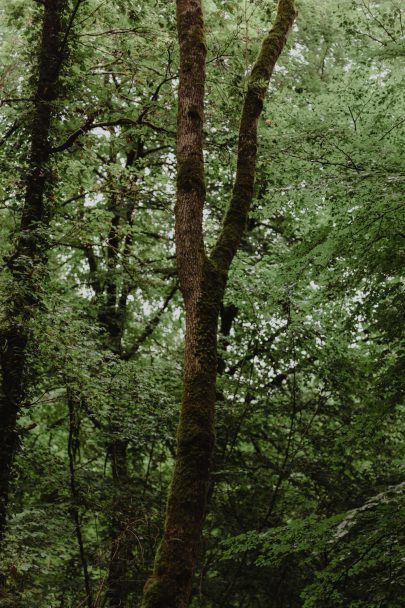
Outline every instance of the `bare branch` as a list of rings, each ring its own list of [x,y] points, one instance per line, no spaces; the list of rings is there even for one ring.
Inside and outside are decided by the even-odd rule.
[[[165,298],[162,306],[151,318],[147,323],[143,331],[140,335],[135,341],[130,350],[125,353],[122,358],[125,360],[131,359],[137,352],[142,345],[153,332],[156,328],[162,316],[175,294],[178,289],[177,281],[171,288]]]

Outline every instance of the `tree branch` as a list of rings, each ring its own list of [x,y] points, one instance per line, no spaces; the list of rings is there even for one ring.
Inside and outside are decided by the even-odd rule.
[[[240,124],[236,176],[230,203],[226,212],[221,232],[211,254],[211,260],[220,271],[226,274],[235,255],[244,232],[248,214],[253,197],[257,151],[257,126],[267,89],[276,63],[286,43],[288,35],[296,15],[294,0],[280,0],[275,23],[263,42],[261,50],[250,75],[247,92],[245,97]]]
[[[166,296],[162,306],[152,317],[147,323],[142,333],[136,340],[132,346],[130,350],[125,353],[122,358],[125,360],[129,360],[136,354],[140,347],[147,339],[153,332],[157,326],[159,322],[161,317],[167,308],[169,304],[176,292],[178,288],[177,281],[172,287]]]
[[[8,139],[10,137],[14,134],[14,132],[18,130],[21,125],[22,124],[16,121],[8,128],[4,135],[0,140],[0,146],[2,146]]]
[[[60,49],[60,54],[61,58],[62,58],[64,50],[66,46],[71,29],[79,8],[81,4],[82,4],[84,0],[77,0],[75,7],[74,7],[70,17]]]

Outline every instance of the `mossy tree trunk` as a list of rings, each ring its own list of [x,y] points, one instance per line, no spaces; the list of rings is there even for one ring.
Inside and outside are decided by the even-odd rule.
[[[128,471],[127,440],[114,439],[109,446],[109,456],[111,461],[113,486],[112,509],[110,523],[110,537],[111,543],[109,567],[107,583],[108,608],[124,608],[127,604],[127,599],[129,591],[128,571],[132,548],[132,538],[130,528],[130,517],[128,512],[130,508],[126,503],[128,495],[128,487],[130,483],[130,476]]]
[[[163,538],[156,555],[154,571],[145,586],[142,608],[186,608],[189,604],[199,542],[203,525],[209,484],[209,472],[214,443],[214,421],[217,363],[217,324],[230,266],[240,244],[253,196],[257,149],[257,126],[265,95],[274,66],[285,44],[295,16],[294,0],[280,0],[274,25],[263,42],[261,50],[251,73],[243,107],[240,126],[236,177],[232,195],[218,240],[210,256],[205,253],[202,224],[205,189],[202,134],[206,51],[201,0],[177,0],[177,22],[180,51],[180,67],[178,101],[177,146],[177,180],[176,229],[177,269],[184,301],[186,322],[183,390],[183,397],[177,437],[177,455],[168,499]]]
[[[47,232],[53,209],[49,195],[52,174],[49,164],[49,158],[51,153],[50,132],[54,103],[58,96],[61,67],[65,52],[63,41],[64,15],[69,0],[45,0],[36,90],[31,125],[31,147],[26,182],[25,197],[20,226],[13,253],[9,258],[10,282],[3,312],[4,316],[0,331],[0,357],[1,375],[0,398],[0,542],[4,534],[12,465],[18,442],[16,426],[19,411],[26,398],[30,376],[27,366],[27,347],[29,339],[31,321],[40,302],[46,270],[48,249]]]

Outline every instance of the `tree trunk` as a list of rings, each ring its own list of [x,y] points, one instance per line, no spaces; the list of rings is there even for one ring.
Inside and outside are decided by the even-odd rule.
[[[113,487],[113,511],[111,515],[110,533],[111,541],[111,548],[107,587],[108,607],[113,608],[124,608],[127,603],[127,597],[129,592],[128,575],[128,563],[130,559],[133,541],[129,530],[128,509],[125,496],[127,495],[130,480],[128,472],[127,455],[127,441],[116,439],[111,443],[109,453],[112,467]]]
[[[99,324],[103,328],[108,349],[122,361],[126,361],[135,356],[140,346],[153,332],[176,290],[176,284],[171,288],[165,299],[163,306],[150,320],[139,337],[125,353],[123,343],[127,313],[127,300],[129,292],[128,280],[122,280],[119,274],[120,261],[130,255],[132,244],[132,233],[121,230],[122,218],[125,218],[126,228],[132,228],[136,200],[128,206],[123,198],[114,194],[109,203],[109,209],[112,213],[105,254],[108,273],[103,283],[97,278],[98,266],[92,249],[86,249],[90,274],[90,283],[96,293],[98,306],[97,315]],[[105,431],[110,434],[111,438],[107,445],[107,456],[111,464],[112,478],[111,514],[109,528],[111,546],[107,580],[106,601],[109,608],[125,608],[131,587],[131,578],[128,574],[129,564],[131,558],[134,538],[131,528],[132,512],[127,499],[131,480],[128,468],[128,458],[127,454],[128,440],[120,437],[121,430],[120,419],[120,405],[116,404],[112,419]],[[127,169],[144,158],[144,141],[139,139],[127,155]]]
[[[109,531],[111,544],[109,567],[107,582],[107,598],[109,608],[125,608],[129,591],[128,576],[128,563],[131,557],[132,539],[129,529],[130,516],[129,511],[125,498],[130,480],[128,472],[127,451],[128,440],[119,438],[119,404],[117,410],[108,430],[113,436],[107,447],[108,456],[111,462],[113,493],[111,518]],[[120,291],[117,273],[120,251],[124,257],[129,254],[132,243],[132,237],[130,232],[123,237],[120,233],[120,219],[123,215],[124,207],[122,200],[112,200],[111,207],[113,214],[111,221],[107,244],[107,261],[108,275],[104,286],[105,298],[104,304],[99,308],[98,315],[99,322],[105,328],[111,352],[123,360],[123,346],[122,342],[125,330],[128,289],[125,280]],[[127,168],[143,157],[143,141],[139,139],[136,146],[127,156]],[[127,209],[126,226],[131,226],[135,202]]]
[[[206,255],[203,241],[202,218],[205,193],[202,133],[206,50],[201,0],[177,0],[177,20],[180,55],[177,138],[177,184],[176,231],[177,269],[184,301],[186,321],[183,396],[177,439],[177,455],[168,499],[163,539],[156,554],[154,572],[145,585],[142,608],[186,608],[190,600],[192,581],[197,559],[198,546],[204,520],[209,482],[209,472],[214,443],[214,421],[217,363],[217,327],[220,308],[226,285],[229,268],[239,246],[244,230],[253,195],[257,149],[257,125],[269,81],[276,62],[285,44],[295,16],[294,0],[280,0],[274,26],[264,40],[261,51],[252,70],[242,112],[238,148],[237,171],[233,192],[220,235],[210,257]]]
[[[41,298],[42,285],[45,277],[48,247],[47,240],[47,230],[52,213],[52,209],[47,196],[52,173],[48,165],[50,153],[49,136],[54,102],[58,97],[59,77],[64,52],[61,44],[64,13],[68,0],[45,0],[38,77],[31,128],[31,148],[24,203],[19,234],[13,253],[9,258],[10,280],[0,335],[0,355],[1,375],[0,398],[0,543],[4,534],[12,465],[18,442],[18,437],[16,428],[18,413],[26,398],[30,375],[27,366],[27,347],[30,331],[30,323]]]
[[[81,523],[80,510],[80,494],[76,479],[76,467],[77,455],[79,451],[80,441],[79,437],[80,433],[80,424],[79,411],[81,403],[81,397],[68,387],[67,390],[67,401],[69,417],[68,451],[71,501],[70,512],[74,528],[78,546],[84,582],[84,586],[87,608],[93,608],[92,583],[89,572],[87,557],[85,549]]]

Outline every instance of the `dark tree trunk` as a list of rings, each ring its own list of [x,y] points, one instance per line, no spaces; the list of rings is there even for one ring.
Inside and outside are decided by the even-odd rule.
[[[132,539],[128,529],[130,517],[125,499],[128,492],[129,479],[127,457],[127,440],[119,438],[119,418],[118,405],[108,431],[113,436],[107,447],[108,455],[111,465],[113,490],[111,516],[109,533],[111,545],[109,567],[107,583],[107,596],[109,608],[123,608],[126,604],[129,591],[128,578],[128,571],[131,554]],[[125,329],[128,288],[125,280],[120,290],[117,273],[120,254],[124,256],[129,254],[132,243],[132,237],[129,231],[124,238],[120,233],[120,222],[124,209],[122,200],[113,200],[111,204],[112,218],[109,231],[107,245],[107,263],[108,273],[104,288],[104,301],[99,310],[99,322],[105,328],[110,350],[123,360],[123,346],[122,342]],[[136,147],[128,154],[126,166],[130,168],[143,154],[143,141],[139,140]],[[126,220],[127,226],[131,226],[135,202],[127,210]]]
[[[206,50],[201,0],[177,0],[177,22],[180,51],[177,138],[177,182],[176,229],[177,269],[184,301],[186,321],[183,396],[177,439],[177,455],[168,499],[163,539],[156,554],[154,572],[145,585],[142,608],[186,608],[190,600],[192,581],[197,559],[198,546],[204,520],[209,482],[209,472],[214,443],[214,421],[217,363],[217,327],[220,308],[226,285],[229,268],[239,246],[245,227],[253,195],[257,148],[257,125],[269,81],[275,64],[285,44],[295,16],[294,0],[280,0],[276,19],[273,27],[263,42],[262,49],[252,70],[242,112],[238,149],[237,172],[234,188],[221,233],[210,257],[206,255],[203,240],[202,219],[205,191],[202,137]]]
[[[128,485],[130,481],[128,473],[127,456],[127,441],[116,439],[111,443],[109,453],[112,467],[113,487],[113,510],[111,516],[110,532],[111,544],[107,595],[109,608],[124,608],[127,603],[127,597],[129,592],[128,571],[132,545],[132,537],[129,529],[130,523],[128,516],[128,508],[126,504],[126,497],[128,493]]]
[[[38,71],[38,80],[31,126],[31,147],[20,230],[13,254],[9,257],[10,283],[4,310],[4,319],[0,332],[0,357],[1,375],[0,398],[0,542],[4,534],[9,490],[13,460],[18,444],[18,437],[16,428],[18,414],[27,397],[27,392],[30,376],[27,366],[27,347],[30,331],[30,323],[40,302],[46,267],[48,247],[47,240],[47,229],[53,212],[47,193],[51,180],[51,171],[49,167],[50,146],[49,137],[54,103],[58,95],[60,71],[64,52],[62,41],[64,11],[68,0],[45,0]]]
[[[81,403],[80,395],[77,395],[75,391],[67,388],[67,401],[69,417],[68,451],[70,483],[71,501],[70,512],[74,528],[78,546],[83,575],[87,608],[93,608],[92,585],[88,567],[87,555],[85,549],[80,516],[80,494],[76,479],[76,462],[80,444],[80,421],[79,414]]]
[[[109,202],[109,209],[112,214],[109,228],[105,255],[108,272],[103,282],[98,277],[98,266],[96,258],[91,247],[85,249],[90,271],[89,282],[96,293],[98,323],[103,329],[107,348],[122,361],[126,361],[134,357],[140,347],[153,332],[177,289],[176,285],[172,286],[165,299],[162,307],[146,324],[143,331],[128,350],[124,351],[123,342],[127,312],[127,301],[130,288],[128,281],[121,275],[120,262],[130,255],[132,244],[132,230],[121,230],[124,221],[127,229],[132,227],[136,202],[132,201],[129,205],[118,195],[114,195]],[[132,586],[128,571],[132,553],[134,535],[131,529],[133,516],[129,493],[130,479],[127,454],[128,440],[122,438],[120,407],[118,402],[114,408],[112,419],[105,430],[111,437],[106,447],[108,459],[111,463],[112,479],[111,512],[109,527],[109,533],[111,546],[107,580],[106,601],[109,608],[124,608],[127,604],[128,595]],[[140,138],[128,154],[126,168],[132,167],[138,160],[144,159],[144,142]]]
[[[124,352],[123,345],[129,288],[128,281],[119,276],[119,262],[129,255],[132,247],[132,235],[130,230],[126,232],[121,230],[121,225],[124,220],[127,228],[131,228],[136,204],[133,200],[130,205],[117,194],[110,201],[109,209],[112,213],[106,248],[107,275],[103,285],[99,281],[93,282],[99,304],[98,309],[98,321],[105,331],[108,349],[123,361],[127,360],[133,356],[140,345],[152,332],[159,319],[151,325],[147,325],[144,332],[129,352]],[[109,529],[111,547],[107,583],[106,599],[109,608],[124,608],[127,604],[127,599],[131,587],[128,573],[134,537],[131,531],[131,510],[128,499],[128,489],[131,481],[128,469],[127,447],[129,441],[120,437],[121,428],[119,411],[120,405],[116,404],[112,419],[107,430],[111,437],[107,446],[107,455],[111,464],[112,480],[111,513]],[[127,156],[126,168],[131,167],[144,156],[144,142],[140,138]],[[92,255],[88,256],[90,274],[97,274],[97,266]]]

